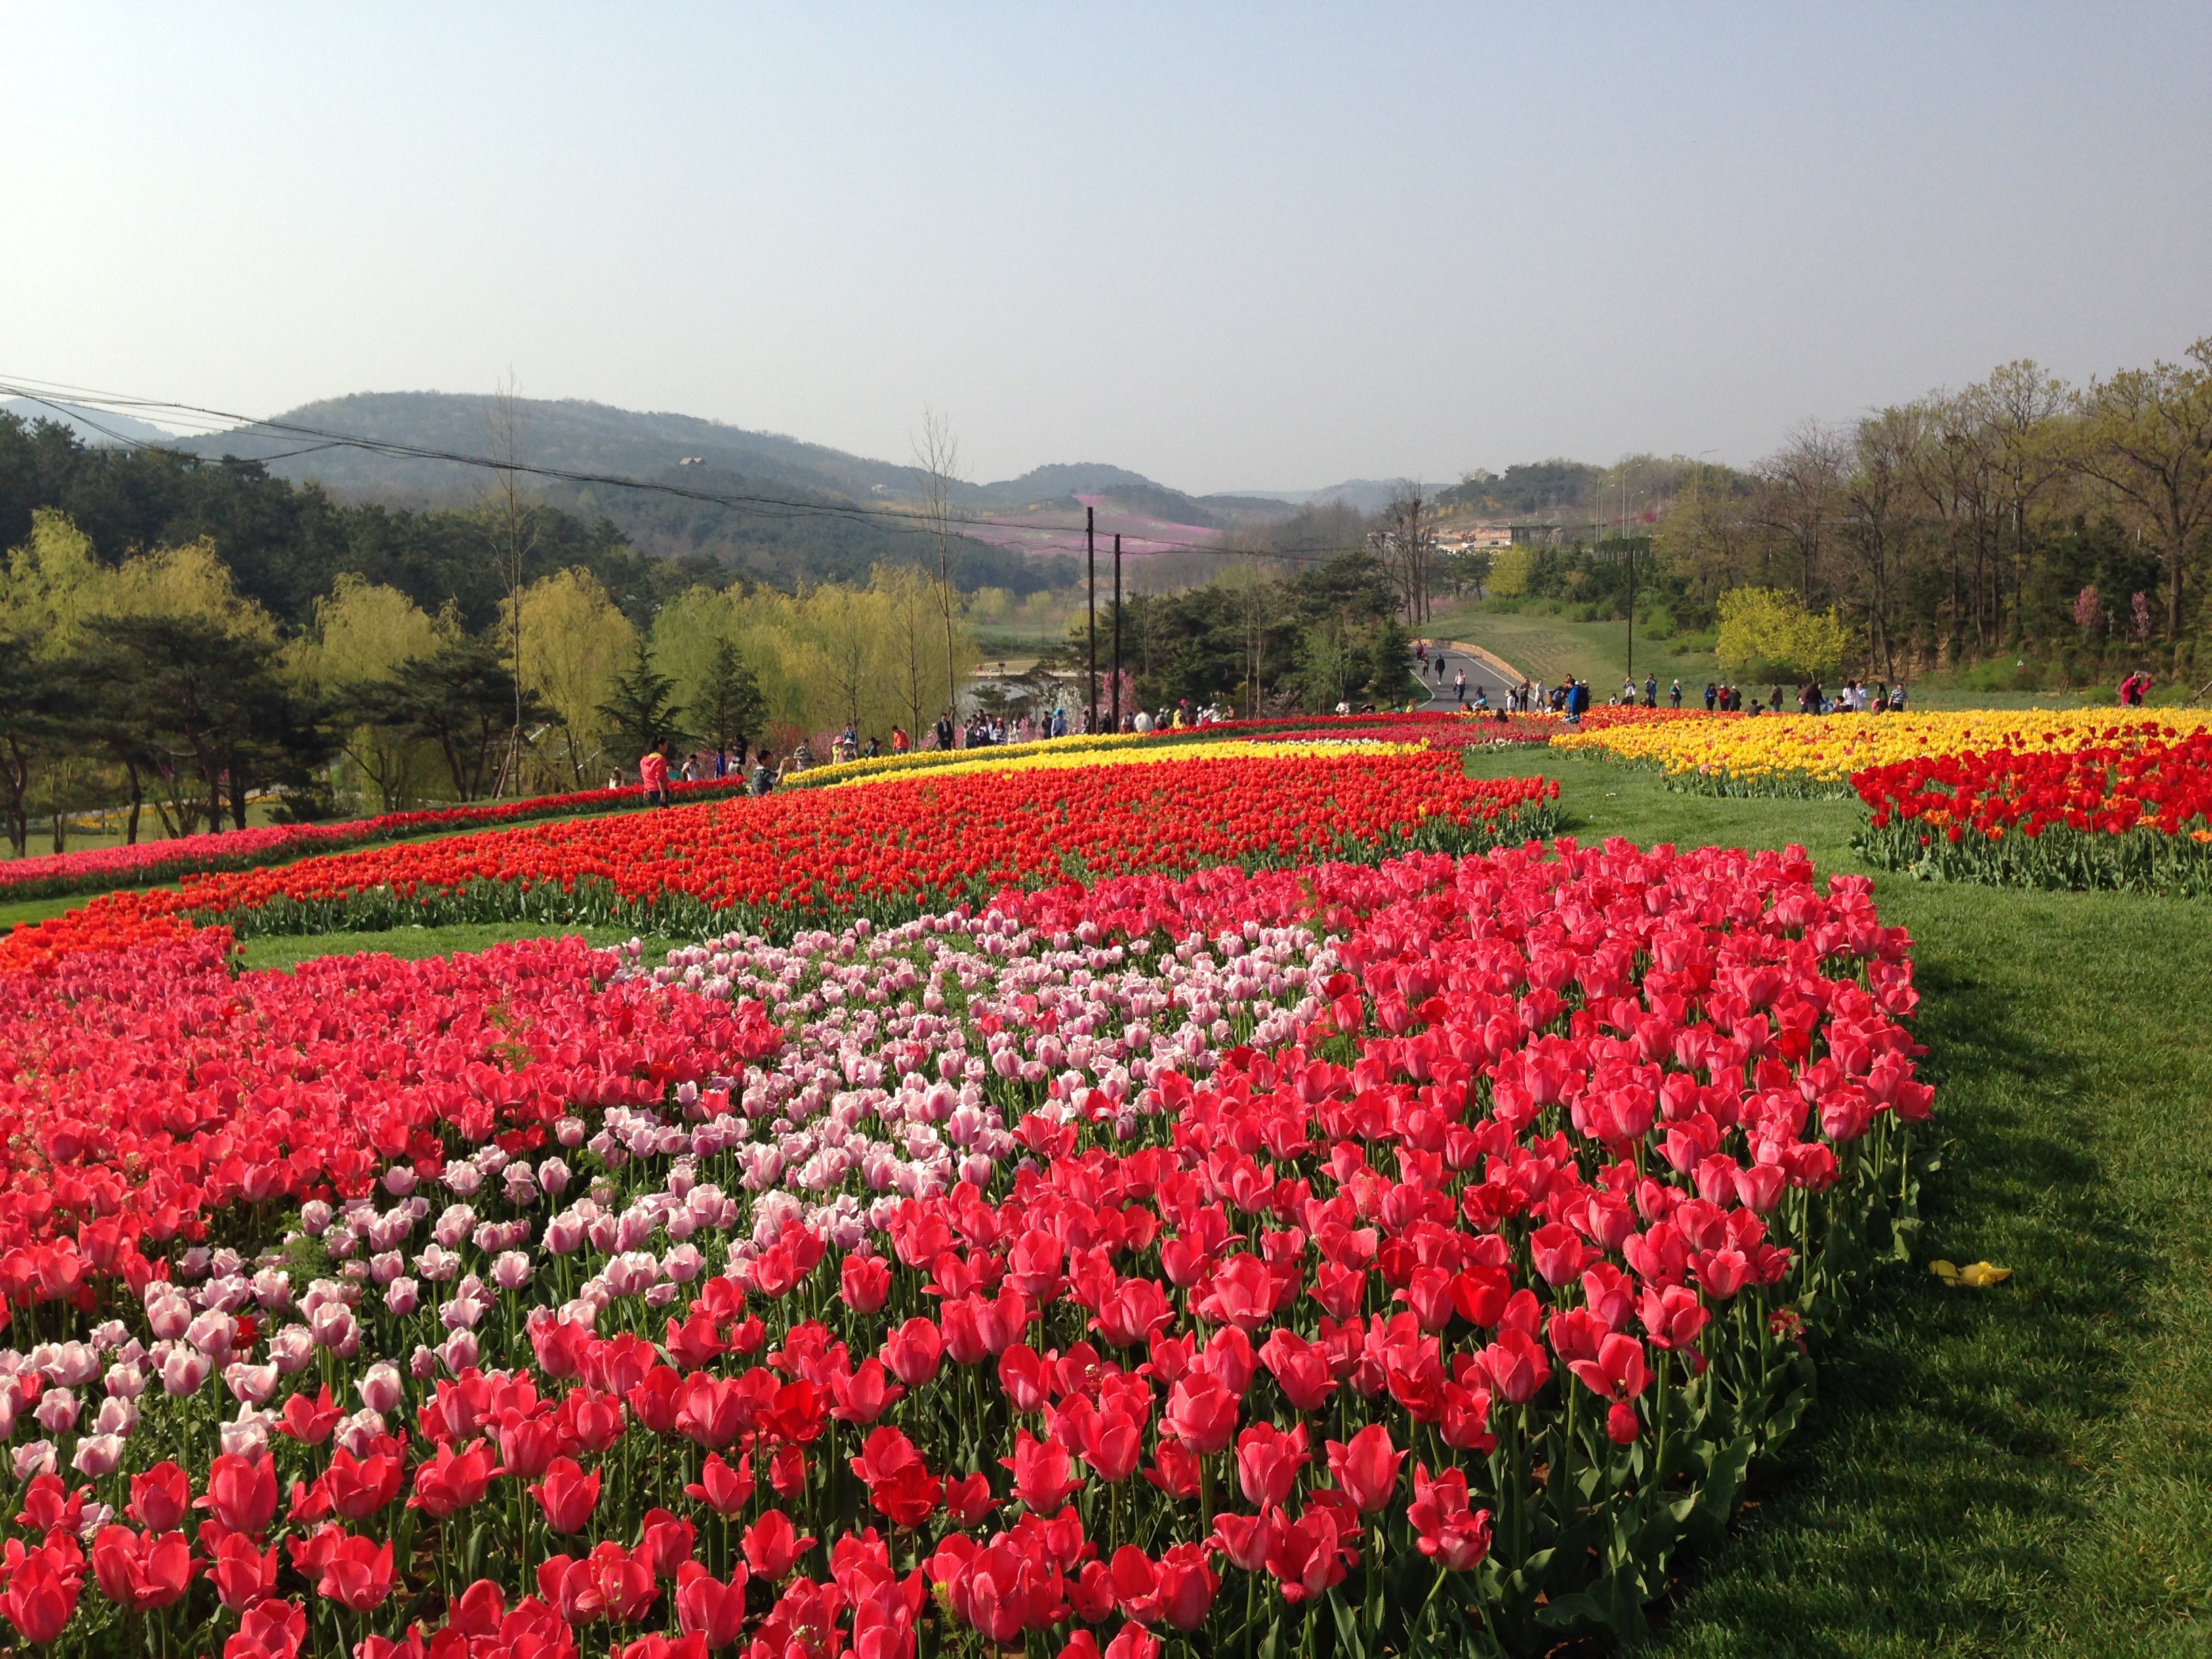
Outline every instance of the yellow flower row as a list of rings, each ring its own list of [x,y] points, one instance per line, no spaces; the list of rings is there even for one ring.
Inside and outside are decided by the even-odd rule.
[[[1101,752],[1100,745],[1078,745],[1067,740],[1004,747],[981,751],[962,751],[961,757],[928,769],[932,776],[994,772],[1001,774],[1095,766],[1162,763],[1199,759],[1271,758],[1291,759],[1341,755],[1350,751],[1382,756],[1420,753],[1425,745],[1361,739],[1226,739]],[[828,787],[846,787],[884,781],[884,774],[835,779]]]
[[[2179,735],[2212,726],[2212,711],[2086,709],[2066,711],[1911,712],[1904,714],[1790,715],[1627,725],[1553,736],[1554,747],[1598,751],[1615,758],[1656,764],[1673,779],[1705,781],[1751,788],[1809,784],[1842,786],[1853,773],[1869,767],[1919,757],[2002,748],[2017,751],[2071,750],[2112,742]]]
[[[974,751],[929,750],[816,765],[799,775],[809,787],[961,766]],[[1000,746],[992,751],[1002,757],[1056,752],[1097,754],[1160,741],[1149,734],[1097,733]]]

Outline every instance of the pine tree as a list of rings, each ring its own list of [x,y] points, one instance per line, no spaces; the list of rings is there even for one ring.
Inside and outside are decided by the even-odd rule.
[[[732,770],[742,768],[753,741],[760,733],[767,718],[767,703],[756,676],[730,640],[718,639],[701,691],[697,712],[707,730],[704,736],[718,748],[730,754]]]
[[[674,699],[674,681],[653,670],[646,642],[641,638],[633,665],[616,678],[613,696],[597,710],[611,725],[610,736],[619,756],[639,756],[659,742],[682,748],[694,736],[678,726],[686,711]]]

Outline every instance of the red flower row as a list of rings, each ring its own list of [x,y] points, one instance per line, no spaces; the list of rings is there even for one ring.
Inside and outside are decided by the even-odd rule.
[[[0,974],[48,959],[88,938],[110,944],[143,923],[169,933],[179,915],[245,931],[289,932],[523,916],[698,929],[717,921],[787,929],[798,920],[840,914],[899,915],[1083,872],[1095,876],[1241,860],[1279,861],[1394,843],[1485,845],[1542,833],[1558,785],[1546,779],[1468,780],[1454,757],[1358,754],[1273,761],[1195,758],[1171,764],[932,776],[500,831],[313,858],[283,867],[187,879],[180,890],[110,896],[0,939]]]
[[[574,939],[514,944],[477,955],[404,963],[380,956],[322,959],[285,972],[230,973],[228,933],[209,929],[179,940],[64,956],[43,975],[0,975],[0,1329],[9,1310],[105,1308],[110,1280],[137,1294],[177,1248],[206,1239],[211,1218],[234,1206],[291,1206],[310,1195],[357,1196],[394,1158],[440,1164],[447,1134],[477,1142],[495,1133],[516,1148],[540,1143],[550,1121],[576,1107],[658,1101],[674,1083],[700,1079],[716,1054],[765,1054],[781,1041],[755,1006],[653,997],[639,984],[605,985],[616,959]]]
[[[2212,890],[2212,732],[2167,732],[2069,751],[1997,750],[1925,757],[1868,769],[1850,780],[1870,813],[1857,843],[1872,860],[1888,866],[2009,884],[2197,893]]]

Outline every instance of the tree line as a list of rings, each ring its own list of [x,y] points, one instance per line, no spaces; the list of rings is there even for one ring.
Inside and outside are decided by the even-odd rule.
[[[109,558],[59,509],[38,507],[0,580],[0,819],[16,855],[27,851],[32,821],[44,817],[64,851],[71,814],[120,811],[126,839],[246,826],[251,800],[273,793],[282,821],[403,810],[430,803],[592,788],[629,775],[648,742],[745,755],[846,726],[886,735],[894,721],[915,731],[933,722],[976,657],[960,597],[913,565],[878,565],[865,584],[825,584],[792,592],[696,582],[660,598],[639,618],[589,562],[550,570],[498,598],[477,621],[454,595],[431,609],[399,586],[343,570],[294,623],[250,592],[210,537]]]
[[[2094,684],[2136,665],[2200,681],[2212,677],[2212,337],[2166,362],[2069,386],[2030,361],[2003,365],[1981,381],[1881,410],[1845,425],[1804,422],[1770,455],[1747,469],[1641,454],[1599,472],[1582,488],[1585,520],[1498,556],[1488,586],[1493,599],[1568,602],[1596,617],[1626,617],[1632,569],[1638,619],[1691,632],[1715,626],[1723,594],[1747,588],[1786,597],[1805,616],[1833,615],[1844,625],[1848,666],[1891,680],[2000,662],[2021,683]]]

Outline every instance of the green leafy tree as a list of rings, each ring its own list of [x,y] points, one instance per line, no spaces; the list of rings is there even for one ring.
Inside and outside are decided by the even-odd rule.
[[[1848,631],[1834,611],[1808,612],[1796,594],[1786,589],[1742,587],[1723,593],[1718,599],[1719,626],[1716,653],[1723,667],[1734,673],[1760,667],[1796,674],[1822,676],[1833,672],[1843,662],[1850,644]]]

